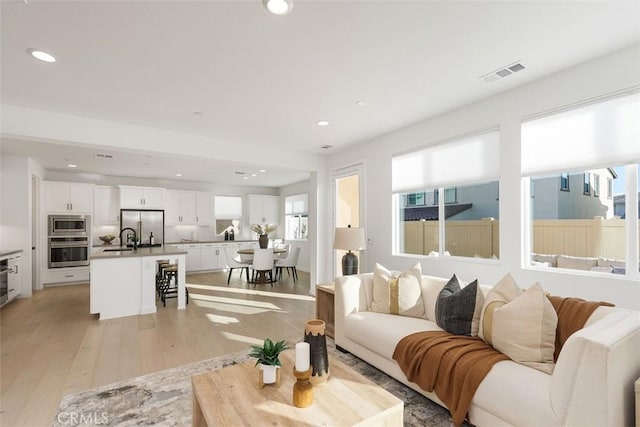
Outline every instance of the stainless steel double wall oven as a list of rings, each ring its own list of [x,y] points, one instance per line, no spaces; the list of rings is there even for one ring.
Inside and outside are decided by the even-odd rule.
[[[73,267],[89,265],[91,216],[87,215],[48,215],[48,264],[49,268]]]

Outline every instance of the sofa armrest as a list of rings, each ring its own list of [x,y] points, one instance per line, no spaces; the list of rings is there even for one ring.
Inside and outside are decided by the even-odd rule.
[[[339,346],[344,339],[344,320],[345,316],[362,311],[366,311],[370,304],[370,299],[373,277],[372,273],[355,275],[342,276],[335,279],[335,305],[334,309],[335,313],[335,341]]]
[[[640,375],[640,359],[637,352],[640,347],[640,313],[624,310],[617,310],[602,319],[572,335],[565,343],[559,356],[553,375],[551,386],[551,404],[562,425],[572,426],[621,425],[632,425],[634,416],[633,383]]]

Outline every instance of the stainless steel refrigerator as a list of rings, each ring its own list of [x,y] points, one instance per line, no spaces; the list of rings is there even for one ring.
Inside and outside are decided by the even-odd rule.
[[[136,236],[140,246],[150,246],[150,235],[153,234],[153,246],[157,246],[164,245],[164,210],[144,210],[120,209],[120,230],[127,227],[136,230]],[[128,243],[134,243],[131,241],[126,238],[128,237],[132,238],[133,233],[126,231],[123,234],[121,243],[122,247]]]

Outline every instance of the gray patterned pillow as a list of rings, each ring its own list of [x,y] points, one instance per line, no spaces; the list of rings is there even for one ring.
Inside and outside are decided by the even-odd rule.
[[[436,303],[436,323],[446,331],[456,335],[477,336],[479,327],[480,315],[484,300],[484,296],[479,287],[476,279],[462,289],[455,273],[439,294]]]

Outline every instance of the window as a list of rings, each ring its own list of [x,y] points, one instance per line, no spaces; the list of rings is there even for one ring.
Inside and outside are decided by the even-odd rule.
[[[567,173],[562,173],[560,179],[560,190],[563,191],[570,191],[569,186],[569,174]]]
[[[499,134],[497,130],[454,139],[410,153],[394,156],[392,160],[392,185],[394,193],[395,219],[394,224],[394,253],[438,256],[443,255],[489,258],[498,258],[498,212]],[[422,201],[433,200],[434,204],[408,205],[411,194],[424,194]]]
[[[423,192],[421,193],[411,193],[407,195],[406,195],[405,199],[406,201],[405,206],[418,206],[425,205],[425,193]]]
[[[285,197],[285,238],[291,240],[300,240],[308,238],[308,197],[306,193],[289,196]]]
[[[583,174],[583,194],[586,195],[590,195],[591,193],[590,180],[590,172],[589,174],[588,172]]]
[[[530,257],[530,264],[538,267],[588,271],[596,273],[623,274],[636,278],[640,277],[637,249],[627,254],[627,247],[638,247],[638,163],[640,159],[640,128],[636,119],[640,113],[640,94],[632,93],[531,120],[522,124],[522,174],[529,183],[530,199],[525,222],[530,226],[525,230],[527,243],[525,251]],[[583,194],[594,195],[588,198],[566,192],[549,191],[557,181],[557,174],[563,170],[571,170],[570,176],[583,181]],[[600,198],[600,184],[603,177],[607,180],[607,198]]]

